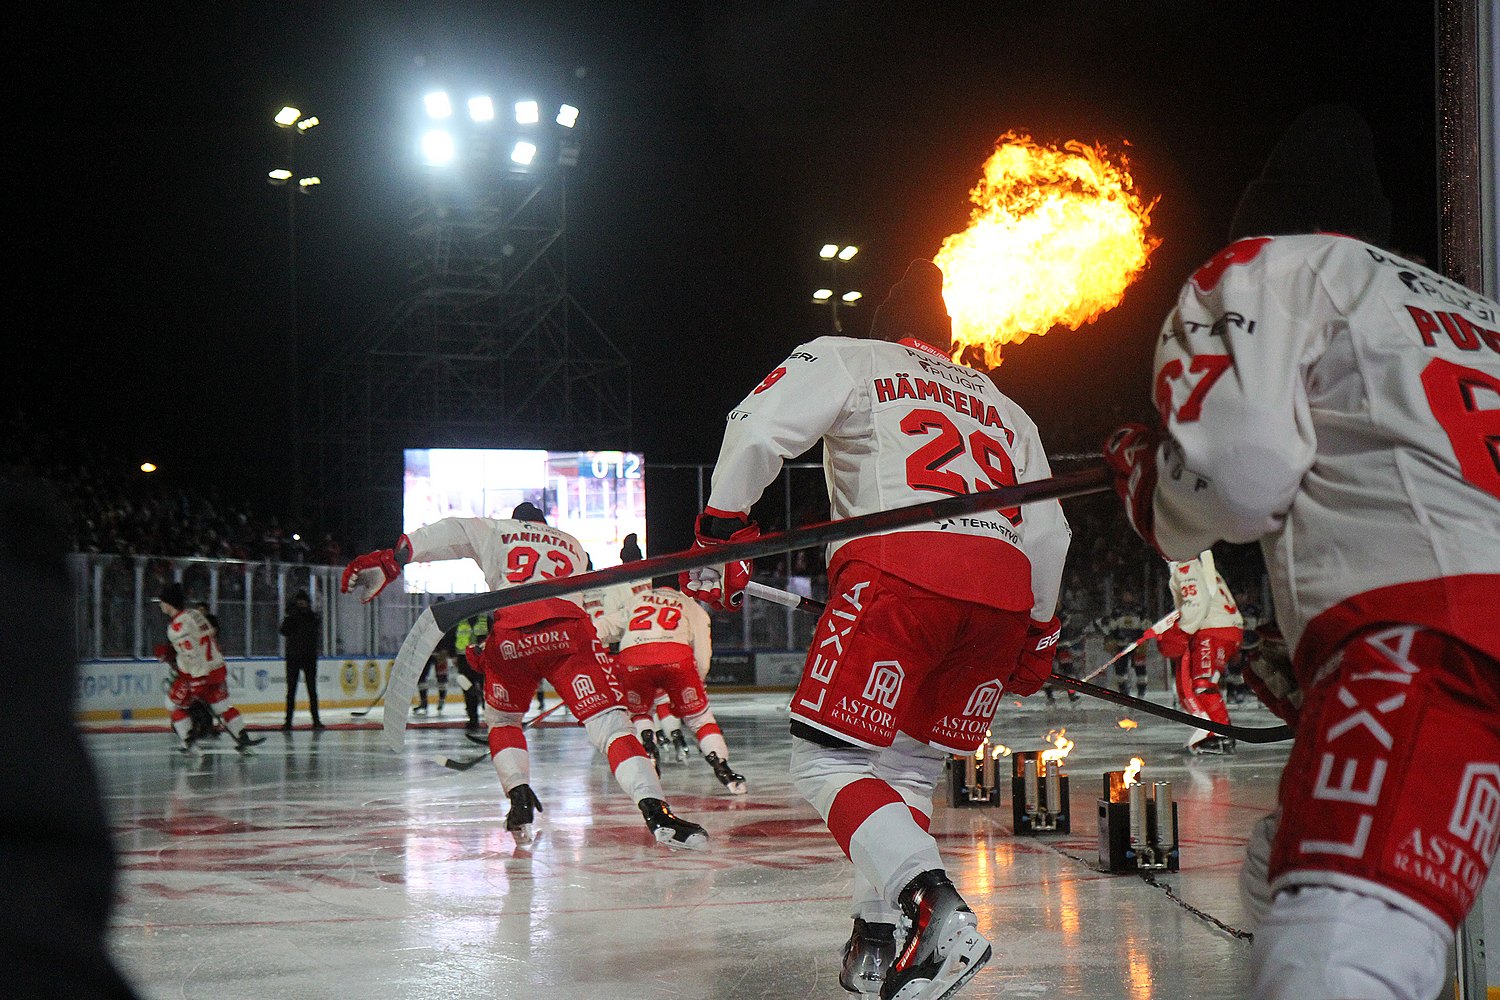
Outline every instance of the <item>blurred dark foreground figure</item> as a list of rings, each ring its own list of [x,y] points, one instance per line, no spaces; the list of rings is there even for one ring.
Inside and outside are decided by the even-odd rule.
[[[16,998],[131,998],[135,996],[114,968],[105,950],[105,931],[111,904],[114,862],[108,830],[91,766],[72,721],[75,669],[72,586],[64,562],[66,531],[59,515],[61,501],[44,486],[0,478],[0,568],[7,597],[0,612],[4,677],[25,678],[0,705],[0,870],[0,969],[4,969],[4,996]],[[61,641],[21,642],[41,629]]]

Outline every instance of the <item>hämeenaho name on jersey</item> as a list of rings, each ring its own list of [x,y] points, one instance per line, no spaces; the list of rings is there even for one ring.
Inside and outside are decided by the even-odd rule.
[[[937,402],[959,413],[972,417],[985,426],[999,428],[1010,434],[1001,419],[996,407],[969,393],[955,390],[939,380],[915,377],[905,373],[898,373],[891,377],[873,379],[872,386],[876,401],[881,403],[903,399]]]

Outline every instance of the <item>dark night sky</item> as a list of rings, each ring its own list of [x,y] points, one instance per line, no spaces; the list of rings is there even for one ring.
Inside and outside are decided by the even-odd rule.
[[[1430,8],[1343,2],[1288,4],[1104,1],[1081,4],[785,2],[642,3],[149,5],[123,17],[64,2],[43,18],[27,48],[35,134],[50,179],[23,203],[15,236],[33,271],[22,291],[18,401],[34,414],[112,444],[131,465],[148,456],[273,504],[287,418],[279,392],[286,308],[285,197],[262,181],[285,143],[269,116],[291,102],[324,120],[298,155],[326,184],[299,205],[300,328],[309,347],[359,331],[399,297],[406,249],[401,213],[413,181],[402,107],[420,96],[416,57],[459,65],[483,58],[587,69],[584,112],[596,122],[569,188],[571,291],[634,361],[635,445],[654,461],[712,460],[726,411],[797,342],[827,331],[827,315],[809,304],[816,247],[828,240],[857,241],[869,305],[849,325],[856,330],[911,258],[929,255],[967,220],[967,192],[998,134],[1017,128],[1044,140],[1128,141],[1138,187],[1161,198],[1153,222],[1163,244],[1123,305],[1090,328],[1033,339],[1010,353],[998,381],[1048,429],[1116,406],[1141,410],[1153,333],[1183,277],[1221,243],[1237,195],[1296,111],[1317,100],[1347,100],[1372,121],[1401,248],[1436,259],[1432,27]]]

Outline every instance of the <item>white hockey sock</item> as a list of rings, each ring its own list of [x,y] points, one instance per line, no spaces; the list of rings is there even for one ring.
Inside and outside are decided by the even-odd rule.
[[[612,708],[589,718],[584,724],[590,743],[605,757],[618,784],[637,803],[646,798],[665,799],[664,793],[654,767],[629,722],[624,708]]]

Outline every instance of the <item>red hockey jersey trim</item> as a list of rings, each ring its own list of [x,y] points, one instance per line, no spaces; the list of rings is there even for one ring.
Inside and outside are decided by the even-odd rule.
[[[931,593],[1005,610],[1030,612],[1034,604],[1029,558],[1019,549],[1003,541],[976,536],[945,533],[941,531],[903,531],[855,539],[836,550],[829,568],[830,578],[844,561],[862,561]]]
[[[502,609],[495,613],[495,627],[513,629],[522,628],[551,620],[567,618],[581,619],[592,622],[591,617],[578,605],[566,599],[560,598],[550,598]]]
[[[1469,574],[1393,585],[1357,594],[1319,614],[1308,623],[1293,658],[1302,681],[1301,672],[1319,667],[1357,632],[1379,624],[1407,624],[1421,626],[1455,638],[1490,657],[1500,661],[1500,579],[1500,574]]]

